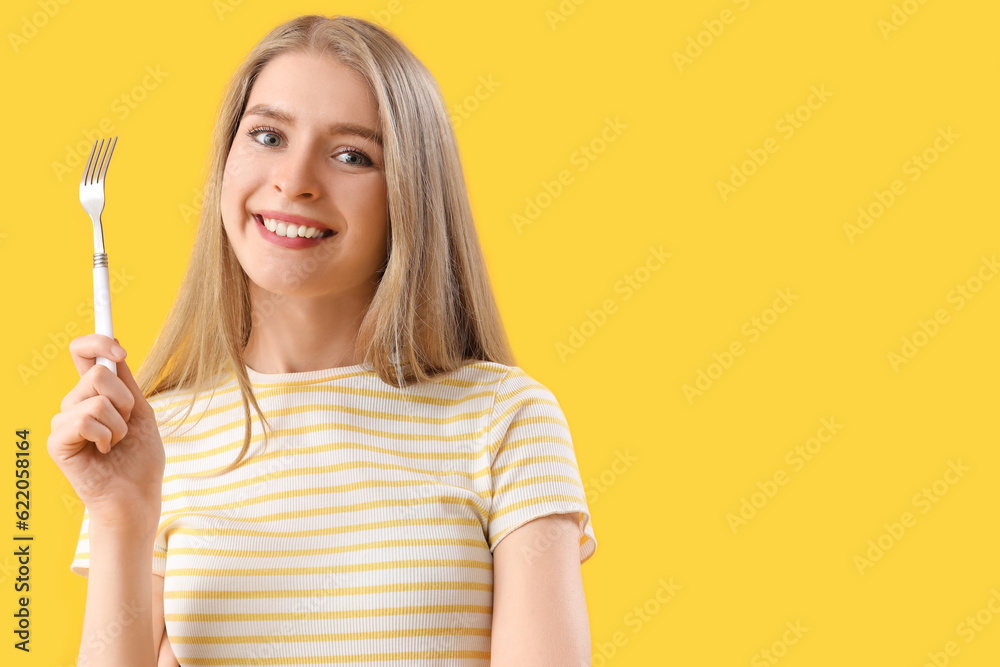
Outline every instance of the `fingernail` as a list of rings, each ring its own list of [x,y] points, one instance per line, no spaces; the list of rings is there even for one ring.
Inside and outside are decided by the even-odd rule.
[[[117,344],[113,344],[111,350],[114,355],[119,357],[123,357],[126,355],[126,351],[122,347],[116,343]]]

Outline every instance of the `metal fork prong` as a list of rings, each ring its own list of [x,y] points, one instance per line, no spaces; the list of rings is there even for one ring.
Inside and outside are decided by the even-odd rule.
[[[88,173],[90,172],[93,161],[94,155],[97,149],[98,143],[95,139],[89,158],[88,159],[84,171],[81,182],[81,186],[84,186],[88,184]]]
[[[96,183],[96,177],[99,172],[104,150],[104,139],[102,138],[98,146],[92,165],[90,165],[88,176],[88,185],[92,185]]]
[[[102,183],[104,182],[109,163],[117,140],[116,136],[112,142],[110,139],[107,151],[103,160],[97,182]]]
[[[99,175],[106,151],[105,139],[102,138],[97,154],[95,157],[95,162],[89,178],[89,183],[93,185],[98,183],[98,175]]]
[[[92,185],[96,183],[97,175],[99,172],[105,149],[104,139],[102,138],[96,154],[94,164],[92,165],[88,179],[88,184]]]

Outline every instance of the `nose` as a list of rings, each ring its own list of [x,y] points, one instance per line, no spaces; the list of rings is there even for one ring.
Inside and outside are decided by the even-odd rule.
[[[308,151],[292,149],[285,152],[281,159],[275,162],[272,178],[275,191],[281,193],[289,199],[314,199],[320,194],[320,185]]]

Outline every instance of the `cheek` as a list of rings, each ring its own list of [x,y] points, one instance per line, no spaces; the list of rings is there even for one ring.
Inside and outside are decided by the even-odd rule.
[[[237,171],[237,166],[240,160],[239,161],[238,148],[233,147],[228,154],[225,163],[223,173],[223,183],[225,183],[232,180]]]
[[[384,234],[387,218],[387,195],[384,180],[381,176],[372,175],[372,178],[361,178],[346,180],[336,183],[331,183],[329,190],[331,198],[358,236],[370,239],[379,234]]]
[[[224,191],[228,190],[235,194],[240,194],[249,187],[261,180],[263,176],[260,166],[255,164],[251,156],[246,154],[244,150],[234,147],[227,158],[223,173],[222,184]]]
[[[223,225],[230,237],[243,219],[243,214],[249,189],[245,181],[245,163],[238,159],[239,155],[231,155],[226,164],[223,173],[220,190],[220,205]]]
[[[380,176],[362,184],[356,195],[356,208],[361,217],[376,227],[380,226],[384,228],[387,217],[387,196],[384,178]]]
[[[220,197],[224,214],[234,196],[234,188],[236,185],[235,173],[236,167],[236,163],[233,159],[231,154],[225,165],[222,177]]]
[[[388,222],[387,199],[384,185],[380,185],[368,193],[364,201],[365,236],[376,249],[384,252],[385,245],[388,233]]]

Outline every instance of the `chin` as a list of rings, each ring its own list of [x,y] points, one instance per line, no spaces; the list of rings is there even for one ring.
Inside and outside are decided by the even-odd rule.
[[[252,276],[248,275],[253,291],[266,297],[270,295],[284,297],[308,298],[322,295],[325,291],[315,285],[311,285],[307,282],[296,280],[294,275],[290,275],[287,271],[281,271],[278,275],[270,276]]]

